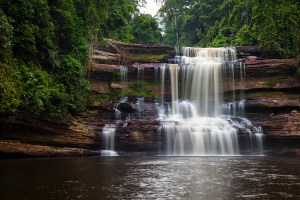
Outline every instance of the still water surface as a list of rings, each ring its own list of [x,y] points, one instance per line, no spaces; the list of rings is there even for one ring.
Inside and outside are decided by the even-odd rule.
[[[278,157],[261,156],[253,157],[239,156],[241,157],[101,157],[79,158],[22,159],[12,160],[0,160],[0,198],[9,200],[18,199],[34,199],[38,200],[45,199],[167,199],[282,199],[300,199],[300,158]]]

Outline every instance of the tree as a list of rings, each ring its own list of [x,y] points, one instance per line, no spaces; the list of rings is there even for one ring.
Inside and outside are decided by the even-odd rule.
[[[295,1],[263,1],[254,0],[252,9],[253,15],[251,27],[252,32],[256,33],[255,37],[256,37],[259,45],[265,52],[270,51],[281,52],[284,57],[288,57],[295,56],[295,54],[299,54],[299,37],[300,25],[299,27],[300,19],[299,20],[300,13],[299,8],[300,10],[299,2]]]
[[[132,30],[131,32],[134,37],[135,38],[131,41],[135,43],[148,44],[158,44],[160,43],[161,35],[160,29],[157,22],[155,18],[148,14],[141,14],[135,16],[132,21]]]

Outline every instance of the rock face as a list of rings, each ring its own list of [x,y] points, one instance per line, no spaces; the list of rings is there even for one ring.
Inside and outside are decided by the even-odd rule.
[[[102,130],[105,125],[114,123],[115,117],[115,106],[118,101],[111,100],[105,103],[96,102],[92,105],[89,105],[87,110],[75,116],[71,116],[60,119],[49,119],[24,111],[20,111],[12,115],[0,115],[0,157],[23,156],[37,157],[58,156],[96,156],[101,154],[99,150],[104,149],[104,141]],[[247,118],[250,118],[254,125],[261,126],[267,137],[268,146],[273,147],[283,145],[292,145],[300,149],[300,117],[299,80],[297,74],[298,61],[294,60],[272,59],[262,60],[255,56],[249,56],[241,59],[246,65],[245,84],[235,83],[235,90],[244,89],[246,101],[245,108]],[[154,98],[145,98],[142,110],[138,110],[136,97],[129,97],[128,101],[119,105],[118,109],[122,110],[122,121],[116,126],[115,149],[119,151],[137,151],[157,152],[162,144],[157,131],[159,124],[156,113]],[[123,88],[127,89],[134,83],[134,87],[138,87],[139,68],[144,70],[143,79],[148,83],[143,89],[146,93],[161,94],[161,89],[154,79],[155,70],[160,64],[133,64],[128,66],[127,83],[120,82],[120,66],[94,63],[89,74],[91,87],[95,94],[104,94],[118,98]],[[171,91],[167,90],[163,92],[167,99]],[[170,80],[165,79],[167,86]],[[233,92],[228,89],[223,92]]]
[[[12,115],[2,115],[0,119],[1,130],[0,139],[0,158],[13,157],[45,157],[68,156],[98,156],[102,154],[100,150],[104,150],[105,144],[102,132],[103,128],[106,124],[114,123],[114,101],[110,104],[100,104],[96,106],[89,106],[88,110],[77,115],[62,119],[47,119],[35,114],[24,111],[20,111]],[[122,106],[122,112],[131,113],[131,121],[119,123],[116,127],[116,140],[115,149],[119,151],[157,151],[159,143],[157,133],[159,122],[148,116],[138,121],[138,114],[129,103],[125,102]],[[153,111],[148,111],[144,110],[143,112],[148,114]]]
[[[300,137],[300,114],[297,110],[293,110],[289,113],[280,113],[276,114],[272,113],[268,115],[261,118],[260,121],[256,121],[255,123],[264,127],[265,128],[264,132],[268,135],[272,135],[274,137]]]
[[[0,138],[3,143],[0,146],[0,152],[4,153],[8,153],[12,155],[22,153],[28,156],[42,156],[84,155],[97,154],[96,152],[85,150],[86,149],[97,150],[100,144],[100,137],[93,125],[94,116],[98,112],[92,111],[87,112],[82,115],[61,119],[47,119],[35,114],[23,111],[20,111],[11,115],[1,115],[0,122],[2,128],[1,131]],[[15,147],[17,148],[10,148]]]
[[[300,111],[299,84],[299,79],[297,73],[298,60],[290,59],[263,59],[259,58],[260,52],[257,48],[249,47],[240,47],[240,50],[247,51],[253,55],[248,56],[243,55],[241,60],[246,65],[245,69],[246,75],[244,85],[236,81],[234,88],[237,90],[243,89],[246,98],[245,105],[246,116],[257,126],[261,126],[267,138],[267,145],[273,149],[283,145],[290,145],[295,146],[300,149],[299,144],[300,144],[299,125],[298,126],[299,116],[298,111]],[[156,125],[147,130],[131,129],[134,127],[144,127],[148,120],[141,122],[135,122],[135,126],[131,125],[126,128],[117,130],[125,134],[117,136],[121,140],[136,150],[140,149],[149,150],[151,145],[155,149],[159,148],[159,142],[156,138],[157,134],[155,131],[159,125]],[[155,69],[160,64],[135,64],[128,66],[128,77],[129,82],[126,83],[126,87],[132,82],[137,81],[138,73],[138,68],[141,67],[145,70],[143,80],[146,81],[153,81]],[[222,91],[231,93],[232,86],[230,82]],[[98,72],[93,74],[99,77],[103,76],[101,66]],[[170,93],[170,90],[163,91],[166,99]],[[161,88],[150,88],[159,94]],[[116,148],[124,148],[123,144],[119,143]],[[116,80],[119,78],[111,76],[109,80]],[[107,80],[107,74],[103,73],[105,77],[99,78]],[[168,79],[164,81],[167,86],[169,80]],[[114,65],[116,71],[118,71],[118,67]],[[235,74],[237,78],[241,74]],[[110,92],[114,89],[110,86]],[[111,86],[113,81],[109,81]],[[139,147],[137,144],[141,144]],[[285,150],[284,152],[289,152]]]

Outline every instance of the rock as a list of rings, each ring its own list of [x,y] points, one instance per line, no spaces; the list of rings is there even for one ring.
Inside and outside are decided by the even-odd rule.
[[[245,59],[248,61],[254,61],[258,59],[258,57],[256,56],[249,56]]]
[[[97,112],[92,113],[88,112],[72,117],[71,116],[63,118],[45,118],[39,115],[24,111],[20,111],[12,115],[6,116],[4,115],[0,115],[0,121],[1,129],[0,140],[15,140],[25,144],[34,144],[42,146],[63,147],[77,148],[88,149],[97,149],[101,143],[101,139],[95,130],[99,129],[94,123],[98,114]]]
[[[107,82],[98,82],[90,81],[90,86],[91,90],[92,90],[98,93],[104,94],[108,94],[110,92],[109,90],[109,86]]]
[[[112,82],[110,87],[114,89],[125,89],[126,87],[127,86],[121,83],[118,83]]]
[[[46,146],[40,145],[23,143],[18,141],[10,140],[6,140],[4,141],[0,141],[0,155],[4,156],[8,156],[21,155],[28,157],[64,157],[69,156],[67,157],[88,156],[99,156],[101,152],[85,149],[76,148],[58,147]]]
[[[88,107],[86,111],[74,116],[70,116],[63,118],[46,118],[27,111],[20,111],[11,115],[0,115],[0,154],[21,154],[29,156],[73,156],[98,155],[98,150],[103,149],[104,145],[102,130],[106,124],[115,124],[114,107],[116,103],[120,103],[118,109],[122,112],[121,117],[123,121],[116,125],[116,150],[129,151],[146,151],[153,152],[158,150],[162,143],[157,132],[159,126],[159,122],[155,120],[156,116],[156,111],[153,99],[145,99],[140,114],[137,110],[136,99],[129,97],[127,102],[121,102],[112,100],[106,103],[96,103]],[[234,90],[238,90],[243,89],[246,94],[253,91],[261,91],[264,96],[260,96],[246,99],[245,108],[258,114],[249,118],[255,126],[262,126],[263,130],[267,137],[269,142],[284,141],[288,141],[289,144],[294,141],[298,141],[300,137],[300,115],[297,109],[300,109],[300,103],[298,91],[299,85],[299,79],[295,72],[298,61],[290,59],[285,60],[281,59],[274,59],[262,60],[257,56],[249,56],[243,59],[246,64],[246,74],[244,85],[239,82],[224,84],[224,92],[230,93]],[[90,84],[92,89],[97,93],[104,93],[109,95],[127,87],[119,82],[118,66],[114,65],[100,64],[94,63],[90,72]],[[144,80],[153,82],[154,70],[159,64],[136,63],[128,66],[128,80],[137,81],[138,73],[140,67],[144,67]],[[170,99],[170,89],[161,92],[161,86],[153,84],[151,90],[158,94],[163,93],[165,97]],[[275,96],[269,96],[271,91],[282,92]],[[146,51],[148,47],[139,46],[136,48],[141,48]],[[283,92],[289,98],[282,97]],[[287,112],[280,112],[284,108]],[[240,77],[238,73],[235,77]],[[230,84],[235,84],[233,88]],[[128,121],[124,121],[128,116]]]
[[[273,113],[268,116],[264,116],[252,118],[250,119],[256,124],[262,126],[263,131],[267,136],[274,137],[280,136],[299,137],[300,139],[300,122],[300,113],[296,110],[294,110],[289,113],[279,113],[275,114]]]
[[[123,102],[125,103],[120,103],[119,111],[120,110],[122,112],[128,112],[126,113],[131,112],[134,110],[131,103],[127,102]]]

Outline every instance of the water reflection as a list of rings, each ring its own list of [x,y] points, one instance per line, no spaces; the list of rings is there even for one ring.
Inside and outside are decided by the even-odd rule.
[[[0,175],[1,199],[125,199],[243,199],[279,199],[290,198],[295,199],[300,198],[300,158],[270,157],[101,157],[99,158],[75,158],[41,159],[7,160],[0,160]]]

